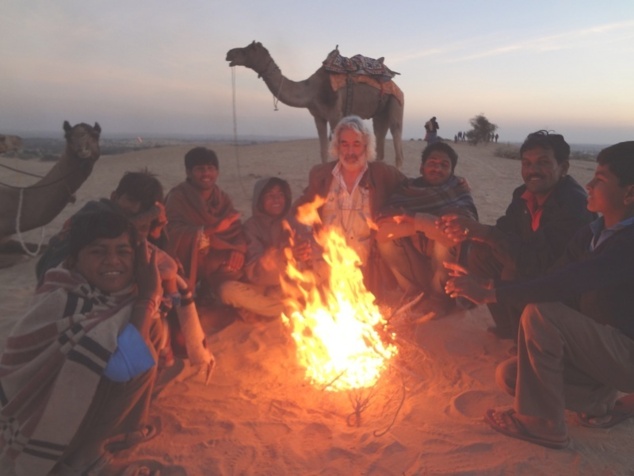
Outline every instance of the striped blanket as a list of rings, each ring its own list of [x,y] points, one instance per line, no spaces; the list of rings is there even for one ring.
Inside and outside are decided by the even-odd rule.
[[[427,185],[421,177],[414,179],[409,179],[401,185],[389,199],[384,210],[382,210],[381,216],[389,216],[402,214],[427,213],[439,216],[449,213],[458,213],[477,220],[478,216],[468,183],[466,179],[453,175],[445,184],[434,186]]]
[[[12,330],[0,359],[0,451],[3,458],[12,461],[17,475],[46,475],[63,455],[66,448],[78,430],[91,403],[105,367],[112,353],[116,350],[118,333],[129,322],[135,290],[131,287],[115,295],[106,295],[91,287],[80,275],[61,268],[54,268],[46,273],[42,286],[37,290],[33,306]]]

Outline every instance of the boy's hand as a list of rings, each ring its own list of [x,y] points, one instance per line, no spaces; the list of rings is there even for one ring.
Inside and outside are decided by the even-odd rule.
[[[244,264],[245,256],[243,253],[236,251],[231,251],[229,258],[225,265],[225,269],[231,272],[241,270]]]
[[[235,222],[240,220],[240,214],[236,212],[235,213],[228,215],[224,218],[217,224],[213,230],[214,233],[221,233],[228,230]]]
[[[156,260],[156,253],[154,249],[149,247],[146,240],[142,240],[136,247],[135,277],[139,292],[139,297],[143,298],[154,299],[161,294],[161,279]]]

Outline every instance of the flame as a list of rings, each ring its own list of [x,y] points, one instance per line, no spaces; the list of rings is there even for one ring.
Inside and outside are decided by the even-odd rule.
[[[306,370],[306,376],[312,384],[322,386],[329,390],[342,390],[371,387],[376,383],[390,358],[397,354],[397,349],[393,344],[384,342],[381,336],[386,323],[375,303],[375,298],[365,287],[357,253],[347,246],[345,239],[336,228],[318,228],[314,238],[323,249],[324,271],[314,263],[311,267],[295,261],[290,248],[285,250],[288,264],[282,285],[286,296],[285,302],[287,310],[283,315],[283,321],[289,328],[297,347],[298,361]],[[302,224],[321,224],[316,209],[323,203],[322,199],[299,208],[298,219]]]

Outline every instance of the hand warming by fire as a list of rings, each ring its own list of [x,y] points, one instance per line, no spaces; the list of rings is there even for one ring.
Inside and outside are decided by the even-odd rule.
[[[316,232],[314,238],[323,249],[324,271],[314,262],[310,268],[296,261],[290,248],[286,250],[288,264],[282,284],[286,297],[285,302],[287,311],[283,315],[283,320],[290,330],[297,347],[298,361],[306,370],[306,375],[312,384],[320,386],[327,390],[336,391],[371,387],[376,383],[389,360],[398,353],[394,343],[384,341],[386,333],[382,331],[387,323],[375,303],[375,298],[365,287],[360,267],[360,260],[356,252],[347,246],[344,238],[337,229],[323,227]],[[310,226],[321,223],[316,210],[324,202],[320,198],[299,208],[297,218],[300,223]]]

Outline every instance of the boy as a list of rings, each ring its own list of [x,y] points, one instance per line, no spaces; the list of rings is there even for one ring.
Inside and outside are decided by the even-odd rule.
[[[280,283],[280,278],[284,272],[287,261],[284,252],[284,248],[290,246],[288,226],[286,222],[291,205],[291,191],[288,182],[275,176],[258,180],[254,186],[252,216],[245,222],[244,227],[248,245],[244,270],[246,276],[240,281],[231,280],[223,282],[219,289],[219,296],[222,302],[238,308],[241,316],[246,320],[252,319],[254,315],[270,319],[279,317],[283,310],[283,304]],[[305,239],[292,248],[296,261],[304,262],[310,259],[312,253],[311,242]]]
[[[156,376],[157,347],[162,333],[161,320],[157,319],[161,288],[155,253],[150,252],[145,242],[138,246],[136,229],[122,215],[106,211],[80,215],[72,221],[69,231],[69,255],[64,265],[50,270],[37,290],[35,304],[14,326],[0,360],[0,406],[0,426],[3,436],[0,440],[1,463],[13,465],[16,475],[46,475],[54,469],[64,472],[88,470],[101,459],[104,442],[111,436],[125,434],[124,441],[144,442],[156,434],[157,429],[148,423],[149,403]]]

